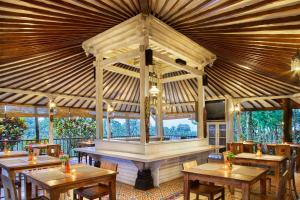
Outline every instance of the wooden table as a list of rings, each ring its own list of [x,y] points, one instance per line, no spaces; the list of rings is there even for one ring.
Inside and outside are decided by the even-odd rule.
[[[111,199],[116,200],[116,172],[108,170],[81,164],[77,164],[79,165],[74,165],[71,167],[77,171],[69,174],[64,173],[62,169],[58,167],[58,168],[45,169],[36,171],[28,172],[23,172],[24,178],[25,176],[26,198],[27,200],[31,199],[32,193],[32,184],[38,185],[40,187],[48,191],[50,196],[50,200],[58,200],[61,193],[65,193],[69,190],[93,184],[104,182],[109,182],[111,189]]]
[[[198,180],[218,184],[224,185],[228,185],[233,187],[242,189],[242,200],[250,200],[250,186],[260,180],[260,189],[262,194],[266,194],[266,174],[268,170],[261,168],[244,166],[238,165],[233,165],[233,170],[225,170],[225,165],[216,163],[206,163],[193,168],[187,170],[183,170],[184,176],[184,200],[190,200],[190,185],[191,181]]]
[[[92,141],[80,141],[82,142],[78,142],[78,146],[79,148],[90,147],[95,147],[95,143]],[[85,156],[86,160],[86,164],[88,161],[87,159],[88,155],[88,154],[80,152],[81,151],[76,152],[78,153],[78,163],[81,163],[82,161],[82,157]],[[89,156],[89,160],[89,164],[92,165],[92,157]]]
[[[260,165],[270,167],[273,169],[274,169],[275,174],[274,175],[275,186],[278,190],[281,174],[280,168],[286,169],[286,162],[288,158],[286,156],[268,155],[263,154],[261,157],[256,156],[256,154],[250,153],[241,153],[236,155],[233,162],[236,164],[241,164]]]
[[[61,165],[61,161],[57,158],[48,156],[46,155],[42,155],[44,156],[37,156],[35,161],[28,161],[28,156],[24,157],[6,158],[0,159],[0,167],[8,172],[9,176],[14,180],[17,172],[20,172],[24,170],[28,170],[32,169],[48,167]]]
[[[0,159],[7,158],[19,157],[23,157],[28,155],[28,152],[24,151],[9,151],[7,152],[0,152]]]
[[[34,148],[43,149],[48,149],[46,148],[50,145],[56,145],[54,144],[42,144],[44,143],[38,144],[40,143],[36,143],[34,144],[30,144],[25,146],[26,149],[28,149],[30,145],[34,150]]]

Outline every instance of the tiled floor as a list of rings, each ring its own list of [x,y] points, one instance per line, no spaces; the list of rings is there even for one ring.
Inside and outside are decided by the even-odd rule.
[[[132,186],[125,184],[121,183],[117,183],[117,199],[120,200],[183,200],[183,194],[182,196],[183,186],[183,182],[182,178],[164,183],[158,188],[156,188],[146,191],[137,190]],[[232,196],[227,189],[226,194],[226,200],[235,199],[241,199],[241,190],[236,189],[234,196]],[[300,173],[296,173],[296,182],[298,194],[300,194]],[[252,192],[259,193],[259,182],[252,187]],[[62,195],[61,199],[73,199],[72,196]],[[269,193],[274,193],[275,188],[273,186],[272,189]],[[191,194],[191,199],[195,199],[195,194]],[[105,196],[102,200],[109,200]],[[200,199],[208,199],[205,197],[200,197]],[[253,197],[250,199],[262,199],[258,198]],[[75,159],[72,163],[76,163]],[[263,199],[266,200],[268,199]]]
[[[117,199],[120,200],[183,200],[182,192],[183,190],[183,180],[181,179],[177,179],[172,181],[161,184],[160,188],[155,188],[147,191],[143,191],[135,189],[132,186],[121,183],[117,183]],[[233,197],[226,189],[226,200],[236,200],[241,199],[241,190],[236,189],[235,193]],[[300,194],[300,173],[295,175],[297,176],[296,177],[298,194]],[[259,193],[259,183],[252,187],[252,192],[257,193]],[[252,200],[262,199],[259,196],[252,196],[251,199]],[[267,192],[271,194],[274,193],[274,187],[272,187],[272,190]],[[195,200],[195,195],[191,193],[191,199]],[[201,200],[208,199],[205,197],[200,197]],[[109,198],[102,198],[102,200],[106,200]],[[267,200],[269,199],[265,199],[263,200]]]

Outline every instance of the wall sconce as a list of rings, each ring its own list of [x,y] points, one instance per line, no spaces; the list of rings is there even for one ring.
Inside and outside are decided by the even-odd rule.
[[[235,106],[234,104],[233,111],[236,112],[240,112],[241,110],[240,104],[236,104]]]

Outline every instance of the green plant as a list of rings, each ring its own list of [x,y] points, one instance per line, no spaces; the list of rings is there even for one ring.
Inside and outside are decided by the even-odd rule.
[[[227,155],[227,160],[232,161],[230,160],[234,160],[233,159],[235,156],[236,155],[232,152],[228,152]]]
[[[21,139],[24,133],[24,132],[27,128],[27,126],[24,120],[24,118],[6,117],[4,118],[0,118],[0,139],[1,141],[6,139],[10,141],[9,142],[7,145],[9,147],[15,145],[17,141]],[[2,141],[0,144],[0,150],[3,150],[4,147],[4,143]]]

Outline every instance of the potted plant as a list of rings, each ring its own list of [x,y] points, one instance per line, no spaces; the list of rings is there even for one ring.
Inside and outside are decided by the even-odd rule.
[[[234,153],[230,151],[227,151],[223,153],[224,157],[224,162],[227,168],[231,170],[232,168],[233,163],[232,163],[235,156],[235,155]]]
[[[63,165],[65,169],[65,173],[70,173],[70,159],[69,155],[63,154],[65,155],[60,155],[59,159],[62,161],[62,165]]]

